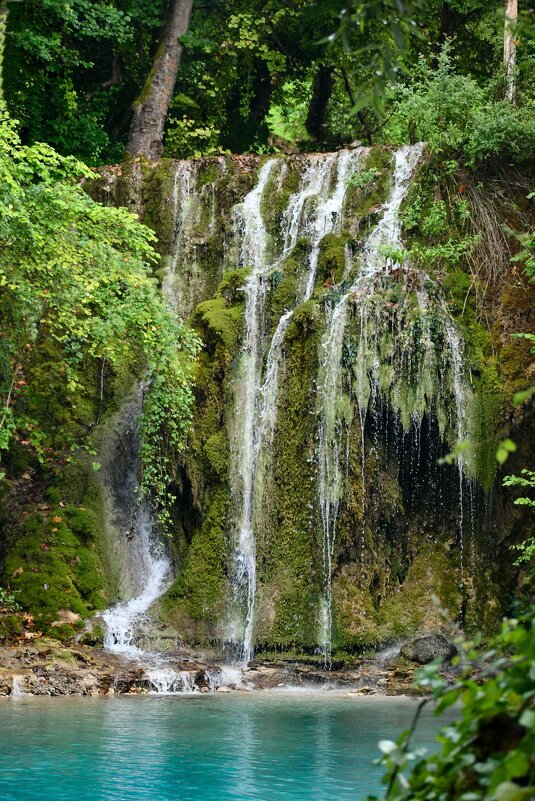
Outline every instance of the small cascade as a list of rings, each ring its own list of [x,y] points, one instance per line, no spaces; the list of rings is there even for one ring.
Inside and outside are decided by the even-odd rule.
[[[156,667],[145,671],[145,676],[152,692],[159,694],[190,693],[198,692],[198,689],[194,683],[192,674],[187,671],[177,671],[169,667]]]
[[[330,663],[332,628],[332,562],[339,505],[343,492],[343,479],[342,460],[345,409],[340,408],[344,398],[341,385],[343,346],[350,300],[360,301],[377,276],[389,272],[396,263],[384,253],[385,246],[393,250],[401,246],[401,222],[399,216],[400,207],[407,193],[414,170],[422,154],[422,145],[402,147],[395,155],[394,178],[390,196],[383,209],[383,215],[364,243],[363,254],[356,277],[348,291],[328,310],[326,332],[322,346],[318,391],[319,435],[318,457],[319,461],[319,501],[323,533],[323,579],[324,597],[321,618],[321,641],[326,664]],[[360,419],[362,468],[362,504],[365,496],[364,437],[365,422],[370,396],[370,388],[366,373],[367,366],[364,360],[356,360],[357,398]],[[361,310],[361,341],[360,355],[365,356],[369,351],[366,341],[367,327],[364,323],[364,306]]]
[[[12,680],[11,697],[18,697],[26,695],[24,688],[24,676],[20,675],[12,675]]]
[[[138,480],[140,437],[140,420],[144,387],[140,386],[129,400],[125,402],[113,420],[113,426],[105,438],[101,453],[102,469],[100,473],[107,498],[107,514],[110,539],[116,541],[111,563],[121,566],[118,578],[118,594],[123,599],[103,612],[101,617],[106,627],[104,645],[108,650],[132,658],[140,658],[144,652],[136,644],[137,636],[150,625],[147,614],[152,604],[164,593],[171,581],[171,562],[164,546],[160,540],[154,515],[148,504],[143,501]]]
[[[133,658],[143,656],[144,652],[135,645],[136,632],[146,621],[146,614],[151,606],[165,591],[170,583],[171,563],[162,546],[155,535],[155,526],[152,512],[141,503],[135,525],[132,540],[132,555],[134,571],[135,593],[128,601],[119,603],[105,611],[102,615],[106,628],[104,647],[111,651]]]

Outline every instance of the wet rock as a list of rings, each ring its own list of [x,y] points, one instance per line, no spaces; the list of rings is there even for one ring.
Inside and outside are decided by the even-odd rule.
[[[347,692],[347,696],[363,696],[374,695],[378,694],[378,690],[373,687],[365,685],[359,688]]]
[[[276,667],[264,665],[255,665],[255,667],[248,670],[244,676],[244,682],[249,686],[258,690],[268,690],[277,687],[283,687],[289,684],[301,684],[301,677],[293,672]]]
[[[400,657],[414,663],[421,664],[426,664],[436,659],[441,659],[444,661],[450,661],[457,653],[457,649],[453,643],[446,639],[443,635],[437,634],[433,634],[417,638],[405,644],[400,650]]]

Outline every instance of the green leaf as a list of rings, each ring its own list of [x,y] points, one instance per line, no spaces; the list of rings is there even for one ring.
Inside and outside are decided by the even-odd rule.
[[[525,797],[525,790],[517,784],[509,781],[505,781],[498,785],[494,792],[493,797],[494,801],[522,801]]]
[[[520,718],[519,723],[523,726],[529,729],[535,729],[535,710],[528,709],[523,712]]]

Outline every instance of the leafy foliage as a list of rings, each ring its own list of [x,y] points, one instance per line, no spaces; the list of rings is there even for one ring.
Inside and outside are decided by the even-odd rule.
[[[2,352],[0,367],[0,450],[6,450],[15,438],[46,466],[84,444],[89,430],[98,415],[89,413],[74,434],[68,423],[90,387],[96,397],[98,365],[106,365],[112,370],[123,370],[130,364],[132,375],[146,374],[148,390],[144,416],[145,488],[155,491],[158,502],[164,500],[161,482],[165,483],[160,424],[164,417],[171,421],[166,433],[170,446],[180,447],[191,416],[190,366],[198,347],[197,339],[173,314],[163,300],[149,266],[155,262],[154,235],[123,208],[106,208],[94,202],[82,188],[79,181],[95,176],[72,157],[63,158],[47,145],[22,146],[13,124],[4,114],[0,126],[0,254],[0,305]],[[42,373],[53,361],[53,373]]]
[[[14,594],[6,589],[0,586],[0,609],[15,612],[21,610],[19,605]]]
[[[161,22],[164,4],[162,0],[26,0],[19,4],[10,4],[5,71],[5,85],[8,105],[13,117],[20,121],[24,137],[28,142],[46,141],[65,154],[72,154],[91,164],[121,159],[124,147],[114,141],[125,138],[128,122],[128,108],[135,97],[150,67],[151,48]]]
[[[475,164],[493,158],[527,161],[533,151],[533,62],[535,50],[530,9],[522,9],[518,29],[518,108],[503,102],[503,4],[497,0],[372,0],[324,0],[312,3],[307,0],[236,0],[232,5],[216,0],[209,5],[195,4],[190,29],[183,39],[185,50],[169,115],[166,145],[167,155],[186,157],[224,151],[259,152],[297,142],[301,148],[333,148],[356,139],[407,141],[416,135],[453,150],[466,146],[468,163]],[[122,158],[133,102],[139,95],[149,73],[168,4],[158,0],[27,0],[11,6],[6,54],[6,95],[11,114],[21,121],[24,142],[48,141],[64,154],[73,154],[91,164]],[[439,48],[448,41],[448,69]],[[464,132],[464,111],[468,125]]]
[[[503,481],[503,486],[514,487],[520,487],[525,490],[531,491],[535,490],[535,471],[523,468],[520,476],[510,475],[505,477]],[[517,565],[526,564],[534,564],[535,556],[535,537],[529,537],[521,543],[513,547],[520,553],[516,562]],[[521,495],[515,499],[514,504],[523,506],[535,507],[535,499],[526,495]]]
[[[451,53],[451,45],[446,45],[440,53],[436,65],[421,56],[409,83],[399,88],[393,114],[383,134],[386,140],[400,143],[408,141],[426,141],[432,151],[444,154],[451,158],[460,158],[471,165],[480,164],[490,159],[505,159],[517,162],[528,161],[535,156],[535,107],[529,99],[525,106],[515,107],[505,101],[492,102],[492,85],[483,86],[473,76],[461,74],[456,70]]]
[[[431,664],[421,673],[419,683],[431,691],[438,715],[456,703],[461,703],[460,719],[443,729],[438,737],[441,749],[437,755],[428,756],[423,749],[412,750],[410,743],[413,729],[404,733],[397,742],[384,741],[379,744],[383,754],[381,761],[386,770],[383,781],[389,786],[384,797],[393,801],[451,799],[462,801],[522,801],[533,798],[535,791],[535,766],[532,759],[535,748],[535,609],[523,618],[506,621],[492,651],[480,654],[471,642],[462,642],[465,668],[453,687],[440,677],[437,664]]]

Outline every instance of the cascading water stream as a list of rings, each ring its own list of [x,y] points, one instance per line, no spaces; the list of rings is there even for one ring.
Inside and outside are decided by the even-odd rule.
[[[275,425],[279,370],[282,358],[282,348],[286,332],[296,308],[311,298],[314,289],[321,241],[326,235],[335,231],[341,222],[344,201],[349,181],[365,160],[368,150],[364,148],[358,148],[352,151],[345,150],[322,157],[313,157],[302,179],[300,190],[291,197],[284,218],[285,225],[284,250],[279,262],[294,248],[299,234],[308,238],[311,246],[306,277],[303,288],[299,293],[294,308],[284,311],[275,330],[268,354],[264,379],[261,391],[262,398],[260,415],[261,435],[259,443],[267,437],[267,444],[271,443]],[[317,203],[307,215],[306,202],[312,198],[317,199]],[[336,173],[334,189],[330,191],[334,166]]]
[[[242,489],[240,525],[236,558],[236,587],[238,595],[246,595],[245,629],[240,655],[244,664],[251,660],[253,649],[254,603],[256,584],[256,564],[254,522],[255,504],[259,502],[257,487],[257,471],[262,447],[271,442],[275,423],[279,368],[285,334],[295,309],[311,297],[315,284],[321,239],[340,225],[344,200],[350,177],[364,161],[367,150],[360,148],[355,150],[310,157],[298,191],[291,196],[283,216],[283,251],[276,261],[269,263],[267,257],[267,236],[262,219],[261,205],[264,191],[275,162],[267,162],[260,171],[256,187],[251,191],[238,211],[242,232],[241,265],[252,266],[253,270],[245,285],[245,317],[246,331],[243,349],[243,378],[238,387],[241,394],[237,406],[240,423],[237,454],[238,473]],[[267,358],[264,379],[261,384],[264,343],[263,320],[269,273],[276,269],[295,246],[299,235],[307,237],[311,243],[305,280],[299,291],[294,308],[283,312],[272,338]]]
[[[131,566],[135,572],[135,594],[130,600],[117,604],[104,612],[102,617],[106,626],[106,632],[104,640],[104,647],[111,651],[130,657],[139,657],[144,655],[144,651],[135,644],[136,631],[140,629],[146,621],[146,614],[153,603],[163,594],[170,584],[171,563],[155,533],[155,523],[150,510],[144,504],[140,504],[138,516],[135,525],[132,540]]]
[[[136,644],[136,639],[149,624],[147,614],[151,606],[171,586],[173,565],[159,536],[154,515],[148,504],[142,500],[137,476],[139,457],[139,423],[141,412],[143,387],[141,387],[134,402],[125,406],[119,415],[118,430],[126,426],[122,434],[124,441],[118,444],[128,455],[122,478],[122,490],[114,505],[120,516],[120,528],[129,515],[131,520],[131,530],[127,535],[122,557],[122,569],[127,578],[129,599],[114,605],[101,614],[106,628],[104,647],[113,652],[132,658],[147,656],[146,652]],[[163,281],[162,289],[168,303],[175,311],[178,305],[174,281],[177,266],[188,247],[188,234],[196,208],[194,200],[198,166],[196,162],[182,161],[176,165],[172,195],[174,230],[173,243],[170,266]],[[121,467],[112,464],[111,470],[116,473]],[[126,516],[120,507],[128,507]],[[126,531],[119,531],[120,536],[124,537]],[[166,668],[167,675],[175,672]],[[135,510],[132,518],[131,509]]]
[[[239,510],[237,542],[234,556],[235,568],[233,580],[234,588],[239,604],[245,606],[245,621],[239,656],[241,663],[246,664],[252,659],[253,647],[254,604],[256,587],[256,546],[253,528],[253,502],[256,446],[255,441],[255,415],[262,362],[264,339],[263,323],[267,284],[267,250],[268,238],[261,210],[261,206],[264,190],[277,161],[269,160],[260,169],[257,184],[236,210],[237,225],[241,233],[241,245],[240,260],[242,266],[251,267],[252,271],[245,283],[245,334],[241,357],[242,379],[236,383],[236,415],[235,460],[238,486],[234,488],[234,494]]]
[[[338,414],[338,400],[341,394],[342,351],[350,299],[358,300],[359,295],[379,274],[390,272],[394,262],[383,254],[385,246],[395,249],[401,245],[401,222],[399,216],[400,207],[407,193],[414,170],[422,155],[422,144],[400,148],[395,155],[394,178],[391,194],[383,209],[383,215],[365,242],[359,271],[351,287],[328,312],[327,329],[322,346],[322,352],[318,385],[318,412],[320,417],[318,457],[319,463],[319,502],[323,533],[324,595],[321,624],[322,629],[320,638],[326,664],[330,663],[332,631],[332,562],[339,505],[343,490],[341,458],[342,440],[342,423]],[[364,466],[364,430],[369,394],[366,390],[368,383],[365,376],[366,366],[362,361],[358,366],[360,373],[359,379],[358,406],[361,430],[362,468],[362,496],[364,504],[365,485]],[[366,336],[366,327],[361,323],[361,336]],[[361,347],[360,352],[365,353],[367,349]]]

